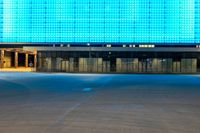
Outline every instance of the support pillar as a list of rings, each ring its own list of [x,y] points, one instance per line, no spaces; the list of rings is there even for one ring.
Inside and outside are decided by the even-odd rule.
[[[0,63],[0,68],[4,68],[4,61],[5,51],[3,50],[1,50],[1,54]]]
[[[42,58],[38,58],[38,68],[41,69],[42,67]]]
[[[27,69],[28,65],[28,56],[29,56],[26,52],[25,57],[25,66]]]
[[[34,58],[34,66],[36,69],[37,63],[37,55],[35,53]]]
[[[35,48],[34,53],[34,66],[36,69],[37,65],[37,50]]]
[[[18,65],[18,53],[19,52],[15,51],[15,66],[17,69]]]

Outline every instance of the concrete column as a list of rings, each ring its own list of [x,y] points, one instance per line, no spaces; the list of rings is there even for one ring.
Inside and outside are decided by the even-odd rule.
[[[18,65],[18,52],[16,50],[15,55],[15,66],[17,69]]]
[[[42,65],[43,58],[38,58],[38,67],[40,70],[43,66]]]
[[[39,53],[38,52],[37,57],[39,57],[37,60],[38,64],[38,68],[40,69],[44,66],[42,66],[42,61],[44,61],[44,58],[41,58],[41,53]]]
[[[37,65],[37,51],[38,50],[34,49],[34,66],[36,69]]]
[[[1,58],[0,63],[0,68],[4,68],[4,59],[5,51],[3,50],[1,50],[1,56],[0,60]]]
[[[26,52],[25,57],[25,66],[27,69],[28,65],[28,56],[29,56]]]
[[[37,56],[38,55],[34,54],[34,65],[35,69],[37,65]]]

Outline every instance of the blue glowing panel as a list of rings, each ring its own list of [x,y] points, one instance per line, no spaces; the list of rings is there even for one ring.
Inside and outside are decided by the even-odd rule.
[[[163,44],[168,43],[175,44],[200,43],[200,0],[0,0],[0,42],[7,43],[11,42],[24,43],[80,43],[90,42],[109,43],[159,43]]]

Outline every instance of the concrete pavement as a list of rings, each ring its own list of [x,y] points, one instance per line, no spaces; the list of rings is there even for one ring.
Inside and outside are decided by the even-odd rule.
[[[114,75],[104,74],[100,75],[96,74],[54,74],[32,73],[0,73],[0,133],[200,133],[200,76],[186,75]]]

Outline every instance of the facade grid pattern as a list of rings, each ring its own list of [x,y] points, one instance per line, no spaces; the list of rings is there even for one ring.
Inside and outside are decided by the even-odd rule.
[[[9,42],[38,43],[44,43],[54,42],[63,43],[95,42],[102,43],[168,43],[172,44],[177,43],[177,44],[200,43],[200,4],[199,0],[0,0],[0,42],[5,43]]]

